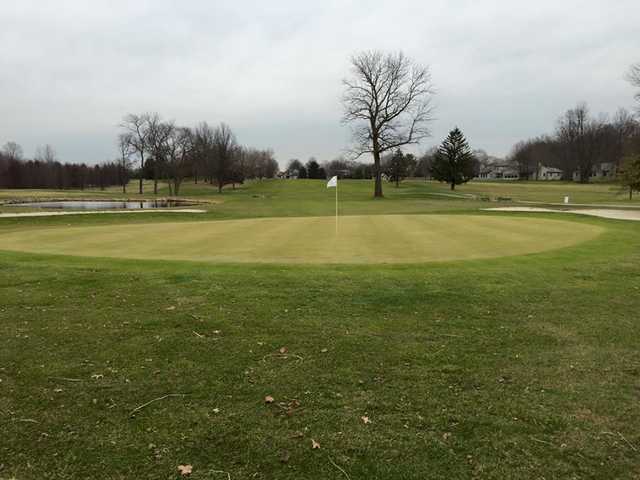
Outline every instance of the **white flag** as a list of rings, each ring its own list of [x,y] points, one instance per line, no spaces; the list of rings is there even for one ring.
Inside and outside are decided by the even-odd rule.
[[[337,176],[333,176],[328,182],[327,184],[327,188],[336,187],[337,189],[337,183],[338,179]]]

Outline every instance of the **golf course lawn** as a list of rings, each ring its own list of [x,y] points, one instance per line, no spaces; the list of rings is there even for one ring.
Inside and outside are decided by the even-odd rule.
[[[603,478],[632,479],[640,477],[640,352],[638,344],[640,301],[640,223],[551,213],[485,213],[482,201],[433,195],[434,185],[411,182],[397,189],[385,186],[386,199],[372,201],[370,182],[344,182],[341,224],[336,239],[333,221],[334,196],[321,182],[274,181],[254,184],[218,195],[207,186],[184,186],[185,194],[216,200],[203,214],[90,215],[0,219],[0,479],[174,479],[179,465],[193,465],[192,479],[352,479],[454,479]],[[543,197],[561,196],[562,185],[553,193],[545,186]]]
[[[319,263],[408,263],[472,259],[524,254],[565,247],[593,238],[605,230],[600,227],[561,220],[481,215],[373,215],[369,216],[347,216],[339,219],[337,234],[335,217],[268,218],[203,222],[173,222],[85,227],[57,227],[13,232],[0,236],[0,249],[85,256],[206,261],[218,262]]]

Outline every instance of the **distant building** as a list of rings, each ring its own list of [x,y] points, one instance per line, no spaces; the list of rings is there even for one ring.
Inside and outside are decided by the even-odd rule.
[[[614,180],[617,173],[617,166],[612,162],[601,162],[596,164],[592,167],[592,171],[589,180],[603,181]],[[581,180],[580,173],[579,171],[573,171],[573,180],[577,182]]]
[[[564,172],[560,169],[554,167],[550,167],[540,164],[538,168],[536,176],[536,180],[541,180],[545,181],[554,180],[561,180]]]
[[[519,173],[517,167],[512,164],[500,159],[493,157],[489,157],[485,162],[481,162],[478,175],[477,175],[476,179],[487,180],[515,180],[519,179]]]

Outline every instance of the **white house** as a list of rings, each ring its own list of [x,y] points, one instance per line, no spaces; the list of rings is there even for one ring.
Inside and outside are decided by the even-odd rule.
[[[488,180],[515,180],[519,179],[519,173],[516,167],[508,163],[500,162],[501,163],[496,162],[494,163],[486,163],[480,166],[480,170],[477,179]]]
[[[554,167],[550,167],[540,164],[536,176],[536,180],[562,180],[563,171],[560,169]]]

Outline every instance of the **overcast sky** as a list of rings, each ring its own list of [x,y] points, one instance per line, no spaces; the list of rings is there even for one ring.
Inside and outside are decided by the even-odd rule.
[[[482,148],[495,155],[505,155],[516,141],[552,130],[560,113],[581,101],[588,102],[593,113],[613,112],[620,107],[633,108],[633,89],[623,78],[630,64],[640,60],[640,0],[594,1],[429,1],[425,0],[363,1],[230,1],[214,0],[188,1],[8,0],[0,2],[0,145],[11,139],[23,145],[26,156],[32,156],[38,145],[51,143],[62,160],[94,163],[116,157],[117,124],[127,112],[155,111],[186,126],[205,120],[213,124],[224,121],[231,125],[242,144],[273,149],[282,166],[291,158],[328,160],[340,154],[349,142],[349,129],[341,124],[341,80],[349,73],[349,55],[364,49],[399,50],[430,68],[437,92],[431,138],[422,143],[419,152],[436,143],[456,124],[465,132],[473,148]]]

